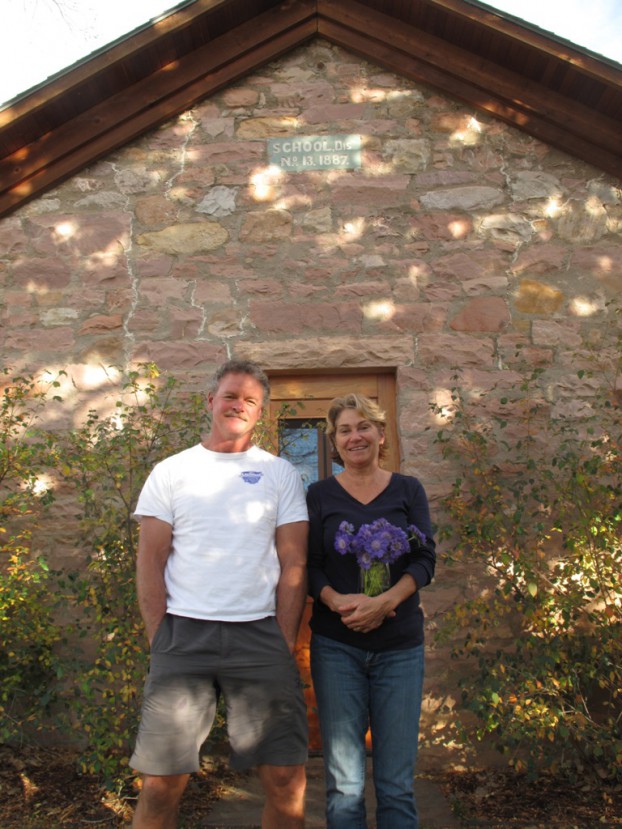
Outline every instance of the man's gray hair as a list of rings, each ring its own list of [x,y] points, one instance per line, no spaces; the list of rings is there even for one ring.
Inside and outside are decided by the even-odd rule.
[[[251,376],[260,383],[263,389],[263,405],[268,403],[270,395],[270,385],[268,377],[258,364],[249,360],[245,360],[231,359],[220,366],[213,375],[210,385],[209,390],[213,395],[217,390],[219,385],[224,376],[228,374],[245,374]]]

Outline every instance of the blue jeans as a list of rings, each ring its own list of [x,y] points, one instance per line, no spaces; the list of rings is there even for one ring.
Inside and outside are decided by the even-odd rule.
[[[424,671],[424,646],[384,652],[369,652],[314,634],[311,641],[311,671],[318,709],[323,746],[327,796],[327,829],[367,829],[364,793],[366,759],[365,736],[368,725],[371,729],[373,772],[377,809],[376,813],[377,829],[418,829],[419,824],[413,789]]]

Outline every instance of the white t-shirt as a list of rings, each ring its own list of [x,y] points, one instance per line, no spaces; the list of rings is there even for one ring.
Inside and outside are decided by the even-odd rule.
[[[275,529],[282,524],[308,520],[303,486],[299,474],[289,462],[253,446],[244,453],[219,453],[208,450],[200,444],[170,457],[156,465],[147,480],[138,499],[135,517],[155,516],[173,527],[172,547],[165,570],[168,613],[195,618],[237,622],[254,620],[275,614],[275,589],[281,572],[275,545]]]

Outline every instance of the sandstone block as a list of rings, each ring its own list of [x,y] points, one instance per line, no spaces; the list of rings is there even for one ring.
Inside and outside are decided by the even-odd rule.
[[[180,300],[186,298],[187,293],[187,289],[182,281],[170,277],[154,278],[147,280],[143,280],[138,287],[138,293],[140,302],[149,305],[160,306],[170,300]]]
[[[412,222],[411,234],[415,238],[422,237],[431,241],[442,240],[450,241],[468,238],[473,228],[473,224],[471,218],[460,213],[421,213],[415,216]]]
[[[223,165],[228,169],[241,163],[247,166],[250,162],[259,163],[265,161],[265,145],[263,141],[224,141],[202,144],[193,149],[193,166],[199,169],[211,165]],[[263,138],[266,136],[260,135],[252,137]],[[195,171],[190,171],[190,176]]]
[[[258,91],[250,87],[230,87],[223,91],[223,101],[228,108],[233,108],[253,106],[257,103],[259,96]]]
[[[554,243],[543,244],[531,246],[521,250],[515,262],[512,264],[511,269],[514,274],[519,274],[525,272],[539,273],[541,274],[560,269],[564,267],[570,253],[567,247]]]
[[[255,342],[241,342],[236,348],[236,352],[240,347],[248,358],[255,360],[265,368],[277,370],[281,368],[294,369],[310,368],[327,370],[346,367],[359,367],[396,366],[412,363],[414,356],[414,348],[411,338],[401,336],[367,337],[363,348],[359,337],[317,337]]]
[[[204,213],[218,217],[227,216],[234,212],[236,208],[236,198],[239,188],[233,188],[222,186],[215,186],[206,194],[196,208],[197,212]]]
[[[532,324],[532,337],[534,345],[543,346],[556,346],[561,345],[569,347],[576,347],[580,345],[581,341],[578,325],[570,323],[547,320],[534,320]]]
[[[20,258],[11,266],[10,271],[14,285],[19,285],[35,293],[65,288],[71,281],[71,272],[68,263],[59,257],[50,256],[46,257]]]
[[[430,366],[441,364],[453,366],[493,366],[495,349],[493,341],[488,338],[481,338],[461,333],[452,334],[439,332],[421,334],[418,339],[417,365]]]
[[[446,190],[429,191],[421,196],[421,202],[429,210],[447,210],[460,209],[466,211],[481,209],[489,209],[505,200],[501,190],[491,187],[475,185],[451,188]]]
[[[616,293],[622,293],[622,258],[620,254],[620,247],[618,243],[608,244],[597,245],[576,249],[572,252],[571,265],[573,271],[589,275],[594,282]]]
[[[231,287],[228,283],[217,279],[205,279],[194,286],[192,293],[193,302],[200,305],[207,304],[228,303],[232,302]]]
[[[134,168],[128,166],[115,172],[114,180],[119,191],[124,194],[134,194],[154,190],[162,185],[162,176],[157,170],[149,169],[143,166]]]
[[[325,233],[330,231],[333,225],[332,212],[330,206],[323,207],[308,211],[303,218],[303,227],[317,233]]]
[[[55,307],[45,311],[41,315],[41,322],[45,327],[49,327],[61,325],[70,325],[72,321],[78,319],[78,312],[75,308],[67,307]]]
[[[98,207],[105,209],[121,208],[125,206],[126,202],[126,196],[116,191],[99,191],[88,195],[76,201],[75,208],[89,208]]]
[[[562,291],[535,280],[523,279],[520,284],[517,297],[514,301],[515,308],[522,313],[547,315],[552,314],[560,308],[564,300],[564,295]]]
[[[214,337],[223,337],[227,338],[236,336],[240,336],[244,328],[244,321],[242,315],[234,308],[228,308],[216,311],[207,315],[206,326],[207,331]]]
[[[356,332],[361,330],[363,312],[359,303],[314,303],[312,307],[305,303],[251,301],[249,317],[252,323],[264,336],[268,334],[290,334],[304,331],[318,333],[325,331],[331,332],[335,331]]]
[[[167,329],[167,335],[172,341],[189,340],[194,340],[201,332],[204,320],[202,310],[195,308],[172,308],[169,313],[169,317]]]
[[[292,216],[287,210],[270,209],[265,211],[251,211],[246,214],[240,233],[240,242],[266,242],[282,240],[289,237],[292,232]]]
[[[363,118],[365,114],[365,105],[357,103],[342,103],[344,104],[321,105],[312,106],[304,110],[301,114],[300,120],[308,124],[317,124],[334,123],[339,124],[341,130],[344,123],[350,121],[357,121]]]
[[[430,141],[423,139],[398,139],[385,142],[384,151],[385,158],[390,160],[397,171],[409,173],[414,173],[426,167],[429,163],[431,155]]]
[[[211,251],[221,246],[228,240],[228,232],[217,222],[197,222],[195,223],[184,223],[170,226],[160,231],[145,233],[139,236],[136,241],[138,245],[171,254],[194,254],[201,251]]]
[[[372,204],[378,207],[392,207],[403,206],[408,203],[409,197],[407,189],[410,182],[410,176],[403,175],[366,177],[358,175],[340,177],[333,183],[333,199],[336,204],[368,205]]]
[[[23,230],[21,220],[16,218],[10,218],[0,221],[0,250],[3,258],[9,258],[25,251],[29,243],[28,235]]]
[[[608,217],[607,211],[601,202],[595,197],[590,197],[587,201],[574,199],[564,204],[562,211],[556,221],[557,231],[560,237],[571,242],[583,244],[595,242],[602,238],[607,233]]]
[[[170,223],[175,220],[177,213],[178,206],[163,196],[159,195],[151,195],[136,199],[135,205],[136,217],[141,224],[146,227],[155,227]]]
[[[91,317],[82,324],[78,332],[80,335],[107,331],[122,328],[123,324],[123,317],[119,314],[113,315],[98,315]]]
[[[484,217],[475,227],[481,235],[506,244],[511,248],[530,240],[534,232],[531,223],[521,215],[510,213],[506,214],[500,213]]]
[[[536,199],[555,199],[560,198],[563,194],[563,189],[558,179],[554,175],[539,171],[519,171],[515,176],[511,184],[511,189],[513,197],[515,201],[522,201]]]
[[[498,332],[504,330],[510,322],[510,313],[506,302],[502,297],[477,297],[473,299],[451,320],[450,327],[454,330],[476,332]]]
[[[295,134],[298,127],[298,119],[293,116],[276,116],[272,117],[260,117],[241,120],[237,130],[237,137],[241,139],[264,139],[270,137],[286,136]]]
[[[212,367],[226,360],[226,353],[223,344],[201,341],[191,343],[147,342],[139,344],[135,347],[132,357],[133,363],[148,362],[153,362],[161,369],[176,372],[201,366],[209,366],[211,371]]]

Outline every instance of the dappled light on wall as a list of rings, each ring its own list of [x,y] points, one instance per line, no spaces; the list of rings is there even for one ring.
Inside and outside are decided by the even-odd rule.
[[[353,103],[363,103],[370,102],[377,103],[387,101],[400,101],[405,99],[414,98],[414,90],[400,90],[391,88],[371,87],[360,85],[356,85],[351,88],[350,96]]]
[[[55,240],[59,242],[65,242],[75,237],[78,231],[78,224],[72,221],[67,220],[57,224],[54,228],[54,232]]]
[[[48,428],[59,425],[70,411],[71,424],[76,425],[84,422],[90,410],[96,409],[102,417],[111,416],[115,411],[119,385],[123,373],[118,367],[92,363],[84,363],[58,366],[48,366],[39,379],[40,383],[49,383],[52,377],[56,384],[54,392],[63,401],[56,403],[49,399],[41,422]],[[138,405],[146,401],[146,394],[143,399],[135,398]]]
[[[480,143],[482,139],[482,126],[476,118],[473,116],[469,117],[464,127],[456,130],[450,135],[450,144],[454,145],[459,144],[466,146],[474,146]]]
[[[589,317],[594,315],[603,311],[603,303],[602,299],[595,299],[582,296],[577,296],[572,299],[569,304],[569,310],[573,316],[582,317]]]
[[[447,425],[452,422],[454,415],[455,402],[453,393],[450,389],[436,388],[432,395],[432,414],[434,422],[439,425]]]
[[[462,220],[455,220],[448,223],[447,226],[449,232],[452,238],[457,240],[465,238],[468,236],[471,229],[471,225],[470,221]]]
[[[429,269],[427,264],[414,264],[409,266],[408,271],[408,278],[412,285],[417,288],[421,288],[428,284],[429,280]]]
[[[344,241],[351,242],[362,238],[364,234],[366,225],[365,220],[361,217],[359,217],[348,221],[343,224],[341,230],[341,236]]]
[[[67,373],[58,377],[59,387],[59,394],[64,397],[76,391],[95,391],[105,386],[109,389],[115,389],[121,378],[121,371],[116,367],[91,364],[63,366]],[[50,370],[52,374],[58,373],[60,368]]]
[[[379,300],[367,303],[363,307],[363,314],[367,319],[379,322],[385,322],[391,320],[395,314],[395,308],[394,303],[390,300]]]
[[[602,274],[613,272],[614,268],[614,262],[611,256],[598,256],[596,260],[598,268]]]
[[[283,177],[282,171],[276,165],[272,165],[256,169],[250,176],[249,189],[250,196],[254,201],[261,202],[273,201],[277,196],[277,191]]]
[[[592,195],[587,198],[585,204],[585,209],[586,213],[592,216],[600,216],[603,210],[603,205],[602,201],[599,197]]]
[[[49,474],[39,474],[32,482],[24,483],[24,488],[27,488],[34,495],[41,498],[54,488],[54,482]]]
[[[32,280],[29,280],[26,285],[26,292],[30,294],[34,294],[39,296],[43,296],[49,293],[50,290],[48,286],[39,284]]]
[[[551,218],[555,218],[563,212],[563,209],[560,198],[561,197],[555,196],[548,199],[544,206],[543,213],[545,217]]]
[[[106,268],[112,269],[116,267],[121,259],[125,257],[126,252],[118,240],[110,244],[111,249],[94,253],[90,255],[84,263],[84,271],[98,274],[100,279]]]

